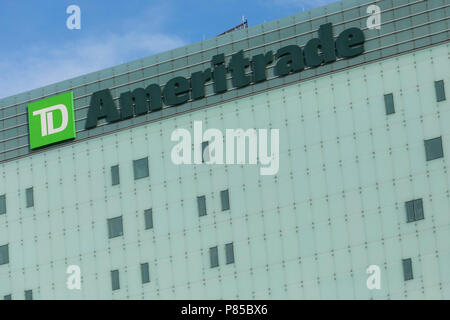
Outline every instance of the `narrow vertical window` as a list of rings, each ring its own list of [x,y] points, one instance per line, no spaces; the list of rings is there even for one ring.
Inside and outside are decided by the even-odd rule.
[[[222,211],[225,211],[230,209],[229,198],[229,191],[227,190],[223,190],[225,191],[221,191],[221,201]]]
[[[409,259],[404,259],[402,260],[404,277],[404,281],[412,280],[413,278],[412,262],[411,258],[407,258]]]
[[[393,94],[391,93],[387,94],[385,94],[384,97],[385,105],[386,115],[394,114],[395,112],[394,102],[393,98]]]
[[[8,264],[9,262],[9,245],[8,244],[0,246],[0,265]]]
[[[32,290],[27,290],[24,292],[25,298],[25,300],[33,300],[33,295]]]
[[[120,270],[112,270],[111,273],[111,279],[112,289],[113,291],[121,289],[120,288],[119,271]]]
[[[34,200],[33,187],[31,187],[26,189],[26,207],[29,208],[34,206]]]
[[[112,238],[118,237],[123,235],[123,225],[122,216],[113,218],[107,220],[108,226],[108,232],[110,240]]]
[[[424,218],[423,201],[422,199],[415,199],[417,200],[413,200],[405,202],[406,213],[407,217],[407,223],[425,219]]]
[[[210,267],[213,268],[218,267],[219,263],[218,254],[218,250],[217,246],[209,249],[210,259]]]
[[[229,243],[225,245],[226,263],[226,264],[230,264],[234,263],[234,248],[233,243]]]
[[[203,216],[205,216],[207,214],[206,209],[206,201],[205,196],[201,196],[197,197],[198,212],[200,217]]]
[[[6,195],[0,195],[0,215],[5,214],[6,214]]]
[[[151,282],[150,281],[149,268],[149,264],[147,263],[142,263],[141,266],[141,279],[143,284]]]
[[[153,220],[152,209],[148,209],[144,211],[145,228],[146,230],[154,228],[153,227]]]
[[[414,209],[415,219],[416,221],[424,219],[424,217],[423,204],[422,199],[416,199],[418,200],[414,200]]]
[[[133,162],[134,178],[136,180],[148,177],[149,176],[148,157],[137,160],[134,160]]]
[[[210,160],[210,155],[208,145],[209,147],[209,141],[205,141],[203,142],[202,143],[202,163],[204,163]]]
[[[407,218],[407,222],[413,222],[415,221],[414,206],[414,201],[409,201],[405,203]]]
[[[119,185],[120,183],[119,166],[120,165],[116,165],[111,167],[111,172],[112,186]]]
[[[446,99],[445,92],[444,81],[442,80],[438,80],[440,81],[435,81],[435,87],[437,102],[445,101]]]
[[[437,137],[437,138],[430,139],[424,141],[425,145],[426,156],[426,160],[429,161],[443,157],[442,139],[441,137]]]

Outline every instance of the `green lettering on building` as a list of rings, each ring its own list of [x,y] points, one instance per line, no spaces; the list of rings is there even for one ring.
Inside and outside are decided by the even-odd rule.
[[[164,103],[167,107],[180,105],[192,100],[204,99],[206,85],[212,81],[214,94],[224,93],[228,90],[227,75],[231,75],[231,83],[234,88],[242,88],[254,83],[259,83],[267,80],[267,67],[274,64],[274,76],[281,77],[294,73],[301,72],[305,67],[312,68],[325,64],[334,62],[337,58],[351,58],[363,53],[365,37],[362,31],[358,28],[352,27],[341,32],[334,41],[332,23],[327,23],[319,27],[318,38],[310,39],[303,48],[296,45],[289,45],[281,48],[274,54],[271,50],[264,54],[259,54],[250,58],[245,56],[242,50],[232,55],[227,65],[224,53],[213,56],[211,60],[211,68],[193,73],[189,79],[179,76],[169,80],[162,89],[159,84],[152,84],[146,88],[139,88],[121,94],[119,98],[120,111],[116,105],[108,88],[94,93],[91,98],[85,129],[95,128],[99,119],[105,118],[108,123],[162,110]]]

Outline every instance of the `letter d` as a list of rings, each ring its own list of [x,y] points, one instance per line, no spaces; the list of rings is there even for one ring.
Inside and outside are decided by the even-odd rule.
[[[62,131],[67,128],[68,122],[68,113],[67,108],[65,105],[59,104],[47,109],[47,119],[48,135],[54,134]],[[54,113],[50,112],[56,110],[57,110],[61,111],[62,117],[62,122],[59,128],[54,128],[53,118],[53,114]]]

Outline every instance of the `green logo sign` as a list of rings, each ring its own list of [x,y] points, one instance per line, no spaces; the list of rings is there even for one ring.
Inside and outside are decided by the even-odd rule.
[[[30,149],[33,149],[48,145],[65,140],[76,138],[75,126],[75,122],[73,102],[73,92],[68,92],[31,103],[28,106],[29,129],[30,143]]]

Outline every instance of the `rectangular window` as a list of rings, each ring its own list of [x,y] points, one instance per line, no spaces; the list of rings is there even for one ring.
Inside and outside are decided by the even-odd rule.
[[[226,260],[226,264],[230,264],[234,263],[234,248],[233,243],[229,243],[225,245]]]
[[[414,206],[415,220],[423,220],[424,218],[423,203],[422,199],[416,199],[418,200],[414,200]]]
[[[437,138],[430,139],[424,141],[425,145],[426,156],[426,160],[429,161],[443,157],[443,153],[442,142],[441,136]]]
[[[6,214],[6,195],[0,195],[0,215],[5,214]]]
[[[112,289],[113,291],[121,289],[120,288],[119,271],[120,270],[112,270],[111,273],[111,279]]]
[[[210,267],[213,268],[218,267],[219,263],[218,256],[218,250],[217,246],[209,249],[210,259]]]
[[[136,180],[148,177],[149,175],[148,159],[147,157],[142,159],[136,160],[133,161],[134,179]]]
[[[149,269],[149,265],[148,263],[145,263],[141,264],[141,276],[142,282],[143,284],[151,282],[150,281]]]
[[[119,166],[117,165],[114,166],[113,167],[112,165],[111,170],[112,186],[119,185],[120,183]]]
[[[31,188],[26,189],[26,207],[29,208],[34,206],[34,200],[33,187],[29,187]]]
[[[446,100],[444,84],[444,81],[442,80],[438,80],[440,81],[435,81],[435,87],[437,102],[440,102]]]
[[[145,227],[146,230],[154,228],[153,227],[153,220],[152,209],[149,209],[144,211]]]
[[[122,216],[113,218],[107,220],[108,224],[108,230],[110,240],[112,238],[118,237],[123,235],[123,227]]]
[[[207,150],[207,148],[209,145],[209,141],[206,141],[202,142],[202,163],[205,163],[205,161],[209,161],[210,160],[209,147]],[[206,149],[206,153],[205,151]]]
[[[393,97],[393,94],[391,93],[384,95],[385,107],[386,111],[386,115],[394,114],[395,112]]]
[[[205,216],[207,214],[206,211],[206,201],[205,196],[199,196],[198,198],[197,196],[198,212],[200,217],[203,216]]]
[[[25,300],[33,300],[33,295],[32,290],[26,290],[24,294],[25,296]]]
[[[417,200],[412,200],[405,203],[407,218],[407,223],[412,222],[425,219],[424,218],[423,202],[422,199],[415,199]]]
[[[225,191],[221,191],[221,201],[222,211],[225,211],[230,209],[229,198],[229,191],[227,190],[223,190]]]
[[[404,277],[404,281],[412,280],[413,278],[412,262],[411,258],[407,258],[409,259],[404,259],[402,260]]]
[[[414,205],[414,201],[409,201],[405,203],[407,218],[407,222],[414,222],[415,220]]]
[[[4,300],[12,300],[12,296],[10,293],[9,295],[5,295],[4,298]]]
[[[9,245],[8,244],[0,246],[0,265],[8,264],[9,262]]]

